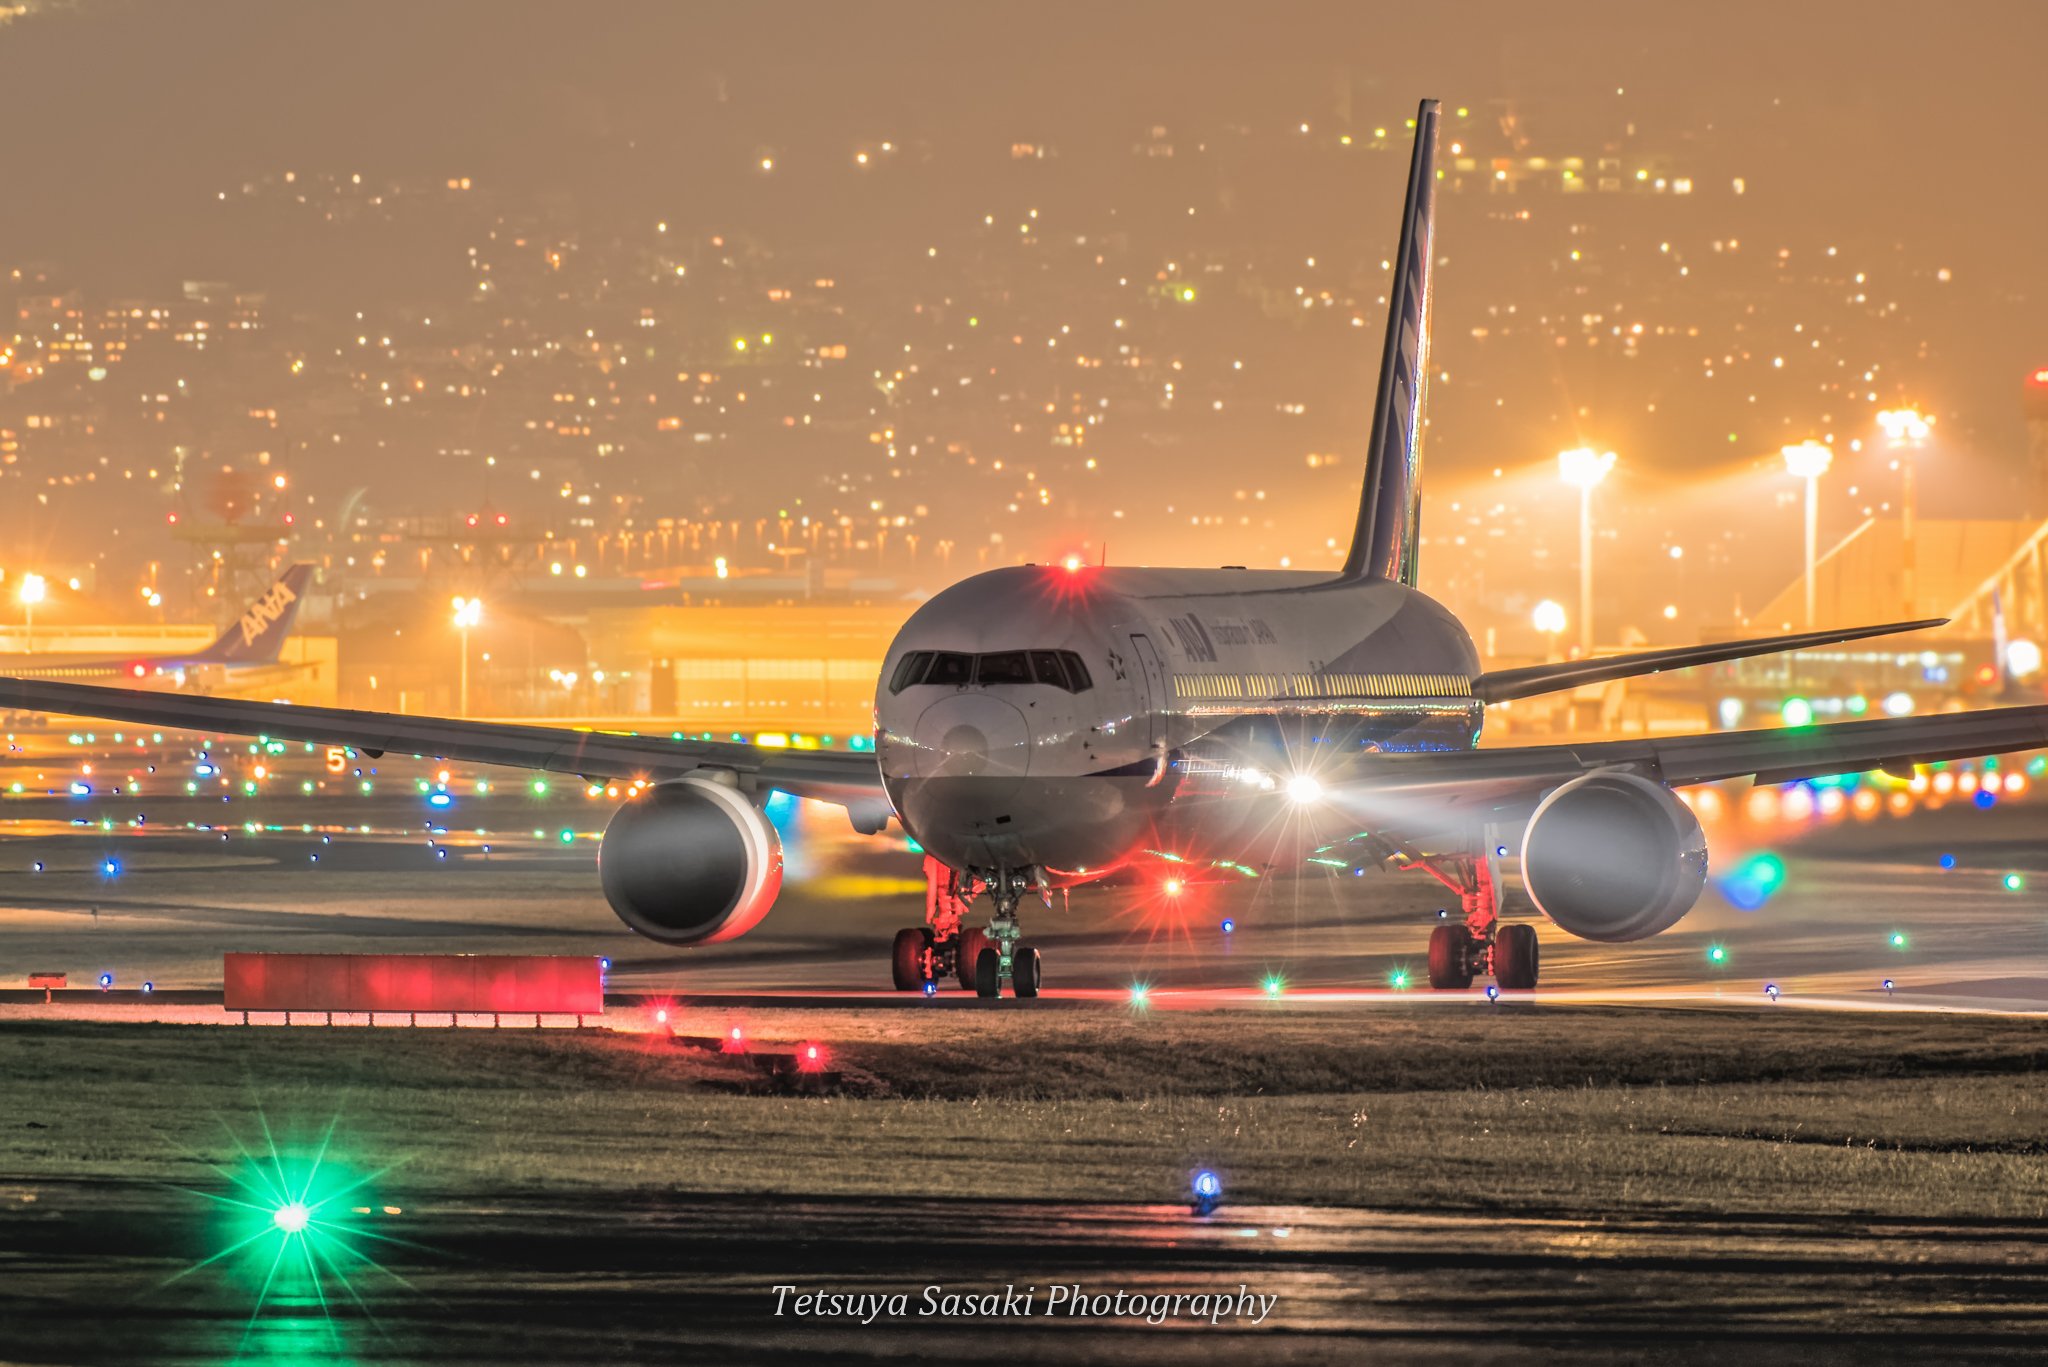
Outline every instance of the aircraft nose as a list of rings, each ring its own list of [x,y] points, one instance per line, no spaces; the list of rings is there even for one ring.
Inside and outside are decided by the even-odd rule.
[[[963,693],[934,702],[920,714],[914,730],[917,776],[924,778],[976,777],[985,779],[1022,778],[1028,773],[1030,744],[1029,728],[1023,713],[1010,703],[983,693]]]

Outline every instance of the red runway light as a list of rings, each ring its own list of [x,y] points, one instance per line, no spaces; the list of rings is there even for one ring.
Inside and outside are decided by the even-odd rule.
[[[745,1053],[747,1048],[742,1028],[737,1025],[729,1028],[721,1042],[721,1052],[731,1054]]]
[[[800,1046],[797,1057],[798,1070],[802,1072],[817,1072],[824,1071],[826,1067],[826,1052],[820,1045],[813,1043]]]
[[[1167,897],[1179,897],[1184,890],[1184,882],[1179,878],[1173,877],[1165,880],[1162,886],[1162,890]]]

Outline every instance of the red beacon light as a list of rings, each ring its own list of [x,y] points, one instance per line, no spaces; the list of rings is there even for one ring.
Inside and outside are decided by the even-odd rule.
[[[1062,561],[1062,567],[1069,573],[1077,573],[1085,567],[1085,561],[1077,554],[1068,554]]]

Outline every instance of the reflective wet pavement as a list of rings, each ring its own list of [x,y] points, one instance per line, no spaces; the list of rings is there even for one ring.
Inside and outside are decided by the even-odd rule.
[[[1440,1359],[1627,1361],[1740,1357],[1762,1361],[2031,1356],[2048,1326],[2048,1230],[1821,1219],[1556,1220],[1227,1205],[1205,1218],[1182,1206],[1054,1206],[1022,1200],[551,1199],[480,1204],[422,1194],[357,1221],[355,1232],[267,1233],[240,1257],[199,1265],[225,1245],[213,1204],[191,1193],[103,1184],[0,1185],[0,1354],[11,1360],[87,1362],[532,1361],[1172,1361],[1188,1357],[1297,1362]],[[1117,1313],[1114,1301],[1073,1313],[1072,1291],[1048,1314],[1054,1286],[1171,1309],[1173,1296],[1213,1297],[1231,1312]],[[797,1295],[903,1295],[900,1313],[797,1314]],[[1010,1314],[950,1314],[945,1295],[982,1297],[1011,1290]],[[1257,1323],[1257,1296],[1275,1298]]]

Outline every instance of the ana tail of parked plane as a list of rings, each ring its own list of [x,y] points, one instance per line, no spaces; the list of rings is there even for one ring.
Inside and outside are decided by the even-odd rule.
[[[204,665],[247,666],[276,663],[284,641],[289,636],[313,567],[306,563],[293,564],[212,643],[193,658],[192,663]]]

